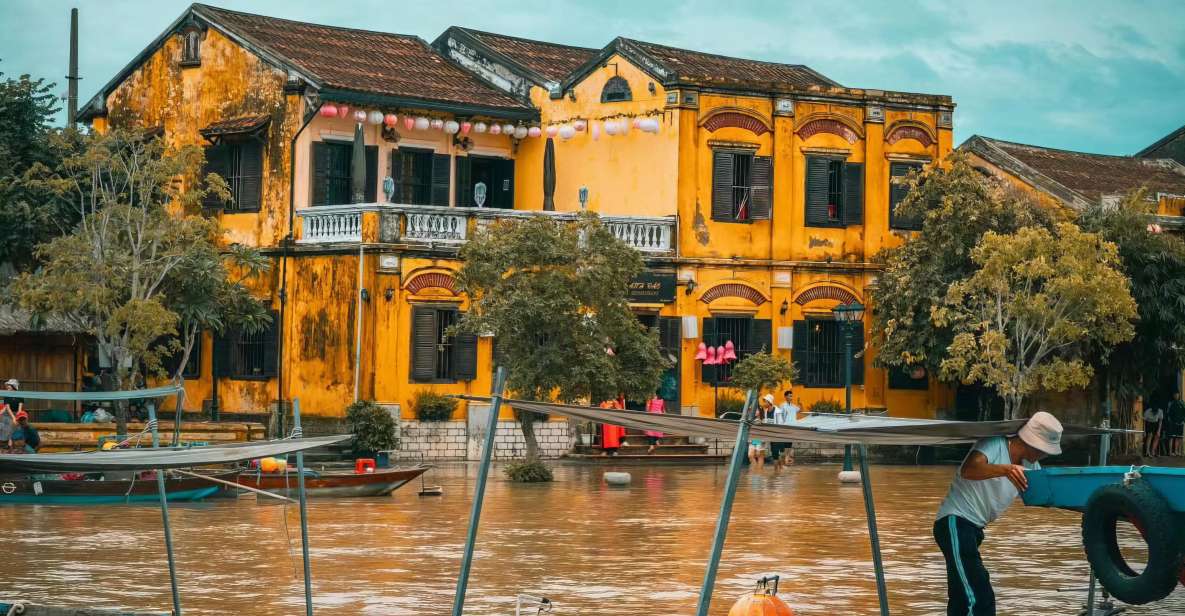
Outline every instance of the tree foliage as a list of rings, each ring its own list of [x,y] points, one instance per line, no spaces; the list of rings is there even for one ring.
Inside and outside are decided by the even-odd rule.
[[[470,307],[457,326],[459,330],[495,337],[495,361],[508,369],[508,387],[518,396],[539,400],[554,399],[569,401],[590,398],[595,401],[611,398],[622,392],[629,397],[645,399],[655,392],[667,362],[660,356],[657,332],[643,327],[628,307],[628,283],[644,268],[640,253],[614,236],[594,214],[584,214],[572,221],[543,216],[498,221],[486,228],[460,250],[464,265],[458,275],[459,287],[470,297]],[[526,441],[528,460],[538,456],[530,417],[520,417]]]
[[[732,371],[731,385],[743,391],[753,390],[759,392],[765,389],[778,389],[782,383],[790,382],[796,380],[796,371],[793,363],[781,356],[763,351],[749,355],[736,364]]]
[[[1012,234],[985,233],[971,257],[978,269],[968,278],[950,285],[943,303],[932,308],[933,323],[951,329],[955,336],[940,367],[944,377],[993,386],[1005,401],[1005,415],[1009,420],[1019,415],[1024,396],[1039,389],[1060,391],[1089,384],[1093,371],[1088,361],[1089,348],[1111,346],[1132,339],[1133,320],[1138,317],[1127,279],[1121,270],[1116,246],[1095,234],[1085,233],[1072,223],[1059,223],[1052,232],[1040,227],[1026,227]]]

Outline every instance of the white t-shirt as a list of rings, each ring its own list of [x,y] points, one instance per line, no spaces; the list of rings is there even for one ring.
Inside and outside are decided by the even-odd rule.
[[[941,519],[950,515],[956,515],[981,528],[994,521],[1010,506],[1019,494],[1017,488],[1005,477],[998,477],[984,480],[971,480],[963,478],[961,464],[955,478],[945,499],[939,508],[936,519]],[[977,451],[983,453],[989,464],[1011,464],[1006,437],[999,436],[978,440],[968,456]],[[1040,469],[1040,464],[1024,461],[1025,469]]]
[[[1163,411],[1159,408],[1150,408],[1143,411],[1143,419],[1148,422],[1160,422],[1163,417]]]
[[[788,402],[784,402],[775,408],[773,414],[773,423],[781,425],[790,425],[797,422],[797,418],[800,408],[795,404]]]

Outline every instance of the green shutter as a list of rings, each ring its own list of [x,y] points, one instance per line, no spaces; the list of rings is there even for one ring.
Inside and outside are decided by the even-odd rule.
[[[478,358],[477,357],[478,337],[471,333],[458,333],[454,338],[452,349],[453,355],[453,379],[463,381],[476,379]]]
[[[921,169],[920,165],[908,163],[890,163],[889,211],[889,222],[890,228],[912,230],[920,230],[922,221],[921,217],[907,217],[897,214],[897,208],[909,194],[909,187],[893,180],[905,177],[912,171]]]
[[[271,318],[270,322],[266,325],[263,331],[263,355],[262,376],[275,377],[278,373],[278,354],[279,350],[278,346],[279,338],[278,334],[280,325],[279,320],[279,316],[277,311],[270,311]]]
[[[706,317],[703,320],[703,329],[701,341],[710,346],[716,346],[716,322],[714,318]],[[714,382],[717,372],[716,367],[705,364],[701,366],[702,370],[701,377],[703,382],[709,384]]]
[[[496,171],[495,178],[497,185],[490,188],[495,196],[494,203],[494,207],[509,209],[513,209],[514,205],[514,183],[515,167],[513,159],[499,159],[495,165]]]
[[[261,206],[261,199],[263,164],[263,144],[253,138],[236,145],[240,150],[240,163],[239,174],[240,178],[236,203],[233,205],[237,211],[258,211]]]
[[[793,322],[791,357],[797,373],[797,383],[804,383],[807,356],[809,343],[809,334],[808,321],[804,320],[797,320]]]
[[[431,159],[432,161],[432,171],[431,180],[432,184],[431,193],[431,205],[444,206],[450,205],[449,200],[450,185],[451,157],[447,154],[433,154]]]
[[[751,171],[751,203],[750,220],[768,220],[771,215],[772,175],[772,158],[764,156],[754,156]]]
[[[209,146],[205,147],[205,161],[203,169],[203,177],[211,173],[219,175],[225,180],[228,174],[229,158],[229,148],[223,144]],[[209,193],[203,197],[202,206],[206,208],[221,208],[225,205],[219,196]]]
[[[843,168],[843,188],[842,219],[845,226],[858,225],[863,225],[864,180],[863,173],[863,164],[857,163],[844,163]]]
[[[366,172],[365,196],[364,199],[366,203],[377,203],[378,178],[378,173],[377,169],[378,161],[378,146],[365,146]]]
[[[475,205],[473,197],[473,189],[471,175],[471,158],[467,156],[455,156],[457,194],[456,195],[456,206],[461,207],[472,207]]]
[[[764,351],[771,352],[772,346],[772,324],[770,319],[753,319],[750,328],[747,350],[753,353]]]
[[[311,176],[310,205],[315,206],[327,205],[328,194],[329,145],[323,142],[313,142],[310,155],[312,170]]]
[[[228,377],[233,375],[234,370],[231,359],[234,348],[237,344],[239,334],[237,330],[228,326],[224,331],[215,336],[213,342],[213,372],[214,376],[223,377]]]
[[[864,350],[864,341],[865,335],[863,322],[859,322],[854,326],[853,337],[852,381],[853,385],[864,385],[864,375],[865,357],[861,354]]]
[[[435,376],[437,345],[436,331],[437,327],[436,314],[436,309],[428,307],[414,307],[412,312],[411,359],[411,380],[417,382],[424,382],[434,380]]]
[[[810,226],[830,226],[828,207],[828,178],[830,159],[819,157],[807,156],[806,161],[805,184],[805,225]]]
[[[733,209],[733,197],[734,153],[721,151],[713,151],[711,219],[722,221],[734,222]]]
[[[394,183],[394,191],[390,198],[390,203],[402,203],[403,199],[401,182],[402,176],[401,151],[394,149],[390,151],[389,162],[389,174]]]

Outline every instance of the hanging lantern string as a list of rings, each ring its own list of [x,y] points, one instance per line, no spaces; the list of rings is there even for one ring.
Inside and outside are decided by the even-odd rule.
[[[656,116],[662,116],[665,120],[670,112],[659,107],[654,109],[631,113],[619,113],[594,117],[580,116],[572,116],[565,119],[552,119],[547,123],[558,124],[570,123],[578,120],[591,121],[599,121],[623,119],[646,118]]]

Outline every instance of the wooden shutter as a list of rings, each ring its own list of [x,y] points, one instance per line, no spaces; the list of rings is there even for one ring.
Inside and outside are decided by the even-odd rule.
[[[703,323],[702,341],[711,346],[716,346],[716,338],[717,334],[716,327],[716,319],[705,316]],[[706,364],[702,366],[702,382],[708,384],[713,383],[717,373],[716,367]]]
[[[712,220],[728,221],[734,221],[733,210],[733,190],[732,186],[734,173],[734,153],[722,151],[713,151],[712,193],[711,216]]]
[[[798,320],[793,322],[792,339],[792,350],[791,355],[797,374],[797,383],[804,383],[809,341],[809,323],[805,320]]]
[[[216,335],[213,342],[213,372],[214,376],[225,377],[233,376],[234,369],[231,359],[234,348],[236,346],[239,334],[237,330],[228,327],[222,332]]]
[[[390,152],[389,163],[389,174],[394,182],[394,191],[390,198],[390,203],[402,203],[403,201],[401,180],[402,176],[401,151],[394,149]]]
[[[261,199],[263,160],[263,144],[253,138],[236,145],[240,148],[240,166],[239,173],[240,177],[239,188],[235,208],[239,211],[258,211],[261,206]]]
[[[747,350],[751,353],[756,353],[763,350],[768,353],[772,351],[772,324],[770,319],[753,319],[751,323]]]
[[[323,142],[313,142],[310,156],[312,167],[311,179],[312,183],[310,190],[311,200],[310,205],[315,206],[327,205],[329,154],[329,145]]]
[[[436,309],[428,307],[414,307],[412,314],[411,380],[421,382],[434,380],[435,376],[436,356],[438,340],[436,336],[437,324]]]
[[[203,177],[212,173],[217,174],[225,180],[228,174],[229,160],[229,150],[227,145],[221,144],[205,147],[205,162],[203,170]],[[204,196],[202,206],[208,208],[223,208],[224,204],[220,197],[211,193]]]
[[[496,162],[496,168],[498,172],[496,175],[497,187],[491,187],[496,197],[495,206],[500,208],[513,209],[515,164],[513,159],[502,159]]]
[[[893,181],[906,176],[913,170],[920,169],[919,165],[904,163],[890,163],[889,209],[889,222],[890,228],[916,230],[921,228],[921,217],[905,217],[898,214],[897,209],[909,194],[909,187]]]
[[[270,311],[271,319],[262,332],[262,376],[271,377],[277,376],[278,372],[278,334],[280,325],[278,312],[274,311]]]
[[[378,174],[377,170],[378,158],[378,146],[365,146],[366,172],[365,183],[365,194],[364,201],[367,203],[377,203]]]
[[[453,378],[457,380],[466,381],[475,379],[477,375],[477,357],[478,337],[471,333],[458,333],[454,338],[452,349],[453,355]]]
[[[467,156],[455,156],[457,194],[456,195],[456,206],[461,207],[471,207],[475,206],[473,195],[473,189],[471,175],[471,158]]]
[[[863,177],[863,164],[857,163],[844,163],[843,168],[843,189],[842,218],[844,225],[863,225],[863,204],[864,200],[863,193],[864,184]]]
[[[771,213],[772,179],[772,158],[764,156],[754,156],[751,171],[751,203],[750,220],[769,220]]]
[[[449,206],[450,178],[451,164],[450,155],[446,154],[432,154],[432,176],[431,205],[445,206]]]
[[[852,360],[852,381],[853,385],[864,385],[864,356],[861,354],[864,349],[864,340],[865,336],[863,323],[857,323],[854,327],[852,339],[853,343],[852,351],[854,356]]]
[[[830,224],[828,209],[828,179],[830,159],[819,157],[811,157],[806,157],[805,188],[805,224],[809,226],[826,226]]]

